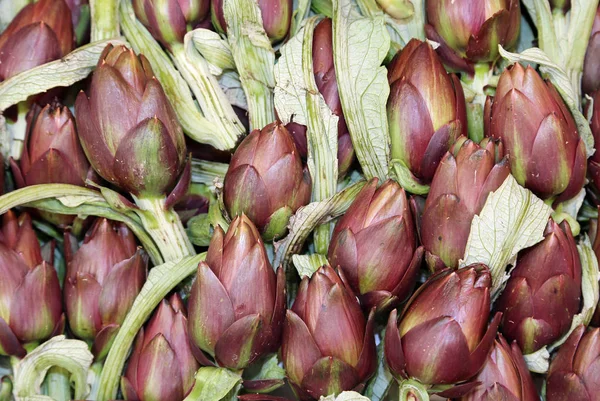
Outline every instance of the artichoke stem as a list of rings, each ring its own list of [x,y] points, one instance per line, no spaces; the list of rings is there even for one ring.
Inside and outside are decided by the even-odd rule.
[[[98,395],[100,377],[104,366],[104,361],[96,361],[91,365],[88,376],[88,383],[92,377],[91,383],[91,387],[90,392],[87,397],[88,399],[93,400],[97,399],[97,393]]]
[[[471,77],[465,75],[463,82],[474,95],[472,100],[467,103],[467,114],[469,138],[478,144],[483,139],[484,135],[483,112],[487,94],[491,86],[495,86],[496,81],[493,75],[493,70],[488,63],[480,63],[475,66],[475,74]]]
[[[143,226],[154,241],[159,249],[165,261],[171,261],[195,254],[194,249],[189,239],[178,215],[171,209],[166,211],[165,206],[165,198],[135,198],[136,204],[141,210],[139,214]]]
[[[90,0],[91,16],[91,42],[114,38],[120,36],[118,12],[119,0]]]
[[[251,130],[260,129],[275,121],[273,91],[264,84],[254,80],[246,80],[242,82],[247,99],[249,115],[250,128]]]
[[[321,225],[316,228],[314,234],[314,238],[315,252],[323,255],[327,255],[328,250],[331,237],[331,226],[330,222],[325,224]]]
[[[416,380],[410,379],[405,380],[399,381],[399,401],[429,401],[429,395],[425,386]]]
[[[222,143],[226,144],[229,149],[233,148],[241,137],[245,134],[245,129],[235,113],[225,94],[219,85],[217,80],[210,72],[206,60],[200,56],[195,57],[193,63],[187,55],[183,44],[172,44],[170,49],[173,62],[191,89],[196,98],[205,117],[219,129],[213,133],[220,137]]]
[[[44,380],[45,393],[53,399],[57,401],[67,401],[72,400],[70,382],[70,373],[64,368],[58,366],[54,366],[48,370],[47,374]]]

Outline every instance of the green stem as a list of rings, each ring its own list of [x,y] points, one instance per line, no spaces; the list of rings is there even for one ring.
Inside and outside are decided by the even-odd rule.
[[[223,180],[227,172],[229,165],[225,163],[214,162],[196,159],[192,159],[192,182],[213,186],[215,179]]]
[[[88,394],[87,399],[93,400],[97,399],[97,395],[99,390],[100,378],[103,368],[105,362],[94,362],[90,368],[90,376],[92,376],[90,393]]]
[[[138,213],[143,226],[148,233],[152,238],[158,247],[165,261],[177,260],[183,257],[195,254],[194,248],[189,239],[178,215],[171,209],[165,209],[165,198],[160,198],[150,199],[134,197],[137,206],[141,209]]]
[[[91,42],[108,39],[115,38],[120,35],[119,25],[118,10],[119,0],[90,0],[91,16]]]
[[[475,74],[471,77],[465,75],[463,81],[466,85],[474,94],[474,98],[467,105],[467,110],[468,128],[469,136],[474,142],[478,143],[484,138],[484,123],[483,118],[484,107],[487,95],[486,88],[492,84],[493,80],[493,71],[488,63],[480,63],[475,65]]]
[[[250,123],[250,129],[261,129],[275,120],[274,107],[274,99],[272,89],[257,81],[251,80],[243,80],[242,84],[247,98]]]
[[[332,223],[327,223],[322,225],[321,225],[316,228],[313,235],[314,237],[315,252],[323,255],[327,255],[328,250],[331,237],[331,233]]]
[[[208,64],[204,58],[199,55],[195,49],[189,49],[196,53],[192,61],[183,44],[173,44],[171,47],[171,53],[173,62],[190,87],[196,98],[202,111],[207,119],[216,125],[217,131],[212,135],[219,135],[232,149],[236,144],[239,138],[245,133],[245,129],[235,113],[225,94],[219,85],[217,80],[209,71]]]
[[[156,267],[151,270],[147,280],[126,317],[117,335],[109,352],[102,371],[98,387],[97,401],[106,401],[116,398],[121,373],[136,334],[162,299],[182,281],[196,271],[199,262],[205,259],[206,253],[176,261],[171,261]]]
[[[44,380],[45,393],[56,401],[67,401],[72,399],[71,392],[69,376],[70,377],[69,371],[59,366],[54,366],[49,369]]]
[[[417,381],[412,379],[408,379],[399,382],[399,401],[429,401],[429,395],[425,386]]]

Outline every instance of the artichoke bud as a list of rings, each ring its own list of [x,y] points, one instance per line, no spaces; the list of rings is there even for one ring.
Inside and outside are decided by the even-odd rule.
[[[147,59],[142,55],[138,56],[124,46],[115,47],[108,45],[101,56],[97,67],[93,74],[88,97],[83,91],[78,95],[75,107],[81,144],[93,168],[101,177],[136,196],[152,198],[163,197],[174,187],[185,163],[186,151],[184,136],[174,111],[159,82],[154,76]]]
[[[357,299],[341,274],[339,275],[329,266],[322,266],[309,278],[304,276],[292,308],[287,311],[284,327],[281,354],[290,384],[301,400],[312,400],[330,394],[338,394],[343,391],[350,390],[365,383],[374,373],[376,365],[376,351],[373,333],[374,327],[374,313],[373,309],[366,320]]]
[[[384,356],[390,370],[396,377],[403,378],[411,377],[426,385],[450,385],[467,380],[475,375],[482,367],[493,343],[501,315],[497,313],[488,327],[490,300],[491,274],[485,265],[474,264],[455,271],[446,269],[430,277],[413,295],[405,307],[398,324],[396,309],[390,314],[384,341]]]
[[[194,386],[194,376],[199,367],[198,362],[194,359],[187,328],[188,321],[186,311],[181,299],[177,294],[173,294],[169,299],[164,299],[157,308],[145,327],[139,331],[125,373],[121,381],[121,388],[125,399],[146,401],[157,400],[182,400]]]
[[[500,56],[498,50],[499,44],[508,50],[512,50],[516,47],[519,37],[521,14],[519,0],[481,0],[475,5],[469,0],[427,0],[426,7],[427,23],[425,27],[427,38],[440,44],[438,51],[445,64],[453,69],[474,73],[474,63],[495,63]]]
[[[517,63],[504,71],[500,77],[494,99],[486,102],[486,135],[503,141],[505,151],[508,155],[512,174],[518,182],[543,199],[556,198],[556,202],[563,202],[576,196],[584,185],[586,173],[586,154],[585,145],[578,132],[576,123],[570,111],[553,85],[548,81],[544,81],[535,70],[529,66],[525,68]]]
[[[287,220],[298,208],[307,204],[310,200],[311,180],[307,169],[303,167],[299,154],[287,129],[276,121],[261,130],[255,130],[242,141],[233,156],[224,180],[224,202],[228,212],[233,217],[245,214],[263,234],[266,241],[283,236],[287,227]]]
[[[155,39],[168,48],[177,43],[183,43],[184,37],[188,30],[192,29],[208,15],[210,0],[134,0],[133,3],[135,14],[142,24],[146,26]]]
[[[581,264],[577,247],[570,230],[568,223],[564,222],[560,226],[550,218],[542,241],[518,254],[516,265],[495,308],[505,314],[501,330],[505,337],[510,341],[516,341],[525,354],[529,354],[557,340],[569,330],[574,315],[579,312],[581,296]]]
[[[243,214],[234,219],[226,233],[217,225],[210,243],[206,261],[200,263],[190,296],[189,305],[189,331],[193,344],[206,359],[213,358],[220,366],[232,369],[243,369],[262,356],[279,349],[281,330],[285,308],[285,277],[281,267],[275,272],[270,263],[259,232],[252,222]]]
[[[444,155],[461,135],[466,136],[467,125],[465,99],[460,82],[454,74],[447,74],[441,62],[429,43],[413,39],[392,60],[388,69],[388,80],[390,84],[390,94],[387,105],[387,113],[390,130],[392,159],[398,159],[408,167],[416,179],[426,183],[431,182],[436,169]]]
[[[566,341],[559,349],[555,357],[551,362],[546,381],[546,401],[592,400],[600,392],[600,383],[598,379],[598,365],[600,358],[600,329],[596,328],[586,330],[585,326],[579,325],[571,334]]]
[[[0,82],[19,73],[40,65],[60,58],[68,54],[74,48],[74,37],[71,19],[71,12],[64,0],[41,0],[35,3],[29,4],[23,8],[0,35]]]
[[[65,234],[67,270],[64,288],[64,298],[69,325],[75,337],[94,342],[93,350],[97,356],[104,356],[108,351],[107,344],[111,343],[118,328],[121,325],[145,281],[147,273],[148,258],[144,251],[138,247],[132,233],[124,224],[113,222],[100,217],[86,234],[84,241],[80,248],[73,252],[76,247],[69,233]]]

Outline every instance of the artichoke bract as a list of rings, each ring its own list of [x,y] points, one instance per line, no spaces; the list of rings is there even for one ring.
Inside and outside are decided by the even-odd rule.
[[[600,91],[597,91],[592,94],[593,104],[592,117],[590,125],[595,144],[600,144]],[[596,151],[588,160],[588,176],[596,190],[600,192],[600,152]]]
[[[160,83],[154,76],[149,63],[143,55],[138,56],[131,50],[123,46],[115,47],[108,45],[101,56],[91,81],[89,98],[81,91],[77,97],[75,108],[79,134],[82,146],[93,168],[101,177],[138,197],[153,198],[163,198],[175,185],[182,170],[186,155],[185,141],[181,127]]]
[[[125,373],[121,381],[121,388],[126,400],[155,401],[169,401],[182,400],[194,386],[194,375],[200,366],[195,359],[189,344],[188,326],[185,307],[179,295],[173,294],[168,300],[164,299],[157,308],[146,326],[139,331]]]
[[[569,330],[574,315],[579,312],[581,293],[581,264],[577,248],[568,224],[564,221],[560,226],[551,219],[546,228],[543,241],[519,253],[516,265],[496,306],[497,310],[503,312],[504,316],[501,331],[509,341],[516,340],[524,354],[529,354],[557,340]]]
[[[396,309],[390,314],[384,341],[384,355],[387,365],[394,376],[400,379],[413,378],[425,385],[454,384],[470,379],[481,369],[493,344],[500,321],[501,314],[496,314],[489,327],[491,275],[486,265],[475,264],[456,270],[446,269],[432,276],[419,288],[408,302],[401,316],[398,325]]]
[[[389,180],[377,188],[378,181],[375,177],[363,188],[345,214],[336,224],[329,247],[328,259],[332,266],[339,267],[344,273],[350,286],[359,297],[362,306],[368,311],[375,306],[380,312],[390,308],[405,299],[413,288],[421,264],[423,253],[421,248],[416,252],[416,235],[409,204],[405,192],[395,181]]]
[[[285,233],[289,217],[300,207],[309,203],[311,192],[311,179],[307,169],[303,167],[299,154],[287,129],[277,121],[260,130],[255,130],[243,140],[233,155],[224,180],[223,198],[227,210],[232,217],[246,214],[261,232],[266,240],[279,237]]]
[[[206,261],[199,264],[196,279],[191,290],[189,302],[189,330],[193,344],[210,356],[221,366],[233,369],[243,369],[260,357],[268,353],[277,351],[280,344],[282,324],[285,311],[285,277],[282,267],[275,272],[270,263],[258,230],[246,216],[242,215],[234,220],[225,235],[221,228],[217,226],[210,243]]]
[[[146,280],[148,258],[144,251],[137,246],[134,236],[124,224],[113,222],[103,218],[97,220],[87,233],[82,245],[75,252],[76,244],[69,233],[65,233],[65,256],[67,267],[64,289],[64,300],[70,329],[76,337],[89,341],[94,341],[93,350],[97,358],[101,359],[106,355],[114,337]]]
[[[187,32],[195,27],[208,15],[210,4],[210,0],[134,0],[133,5],[136,15],[142,24],[148,28],[153,37],[166,47],[169,48],[172,43],[183,43],[184,37]]]
[[[499,80],[495,97],[486,100],[484,124],[487,136],[502,140],[506,154],[508,155],[512,174],[518,182],[543,199],[554,199],[558,202],[569,200],[579,193],[584,184],[586,173],[586,151],[584,142],[580,137],[572,115],[552,83],[543,80],[535,70],[529,66],[524,69],[518,62],[503,72]]]
[[[349,287],[330,266],[322,266],[309,278],[303,278],[292,308],[288,310],[284,327],[281,354],[289,382],[300,399],[305,400],[319,399],[319,397],[351,390],[365,383],[374,373],[376,366],[376,353],[374,333],[374,310],[370,312],[368,320],[365,319],[358,301]]]
[[[293,10],[293,0],[256,0],[260,9],[264,29],[267,35],[273,44],[277,43],[286,38],[289,32]],[[211,0],[211,19],[214,27],[221,33],[227,33],[227,27],[223,10],[224,0]]]
[[[470,231],[473,217],[481,212],[489,193],[498,189],[509,175],[510,171],[507,158],[502,157],[502,146],[498,146],[491,140],[481,146],[462,137],[455,145],[452,151],[447,153],[435,173],[425,205],[421,221],[421,239],[426,251],[426,259],[432,270],[442,270],[445,266],[457,268],[459,260],[463,257]]]
[[[65,321],[62,312],[62,298],[59,280],[51,261],[43,261],[39,243],[31,224],[31,218],[26,214],[21,214],[18,219],[11,210],[3,215],[0,236],[0,293],[0,355],[25,356],[24,344],[46,340],[52,336],[62,333]]]
[[[515,342],[509,345],[503,337],[499,335],[482,369],[472,381],[481,383],[470,392],[457,401],[497,401],[501,400],[514,401],[539,401],[538,393],[530,373],[526,365],[522,354]]]
[[[348,128],[344,118],[341,102],[339,95],[334,64],[333,53],[332,20],[326,17],[315,26],[312,48],[313,68],[316,85],[332,113],[338,116],[338,150],[337,154],[338,162],[338,174],[341,178],[346,174],[354,160],[354,150]],[[297,148],[303,158],[307,157],[307,149],[306,126],[292,122],[285,126],[291,133]]]
[[[598,232],[598,221],[596,220],[595,232],[594,236],[590,235],[594,240],[593,245],[592,243],[592,248],[597,259],[600,260],[600,236]],[[594,312],[594,314],[590,322],[590,325],[596,327],[600,327],[600,307],[597,306]],[[600,214],[600,206],[598,206],[597,209]],[[599,304],[600,306],[600,299]]]
[[[600,6],[596,13],[593,24],[590,38],[588,44],[584,61],[582,80],[581,84],[583,92],[587,94],[592,94],[600,89],[600,68],[597,67],[600,65]]]
[[[426,0],[427,23],[425,29],[428,38],[440,44],[438,51],[445,64],[454,69],[474,73],[474,63],[495,63],[499,57],[498,45],[502,45],[506,50],[512,50],[516,47],[519,37],[521,14],[519,0],[482,0],[474,2],[470,0]]]
[[[546,401],[596,401],[600,392],[600,329],[596,328],[586,331],[585,326],[579,325],[559,349],[549,368],[546,383]]]
[[[14,75],[45,63],[61,58],[70,52],[74,46],[74,38],[71,20],[71,12],[64,0],[42,0],[25,6],[0,35],[0,82]]]
[[[429,43],[413,39],[394,58],[388,67],[388,80],[390,84],[390,94],[387,105],[387,112],[391,142],[391,159],[397,159],[405,164],[416,178],[424,183],[430,182],[441,159],[458,137],[467,134],[467,121],[464,96],[461,84],[455,75],[447,73],[435,52]]]
[[[18,163],[11,159],[11,166],[16,185],[20,188],[32,185],[54,183],[60,183],[85,186],[87,178],[94,179],[94,174],[80,144],[75,125],[75,121],[69,109],[56,101],[41,108],[35,103],[27,115],[27,133],[21,157]],[[39,212],[45,219],[59,226],[63,227],[72,223],[76,216],[71,216],[45,212]]]

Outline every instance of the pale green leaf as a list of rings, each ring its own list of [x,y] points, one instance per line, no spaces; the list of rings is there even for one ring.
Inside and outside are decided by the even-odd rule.
[[[577,77],[580,78],[588,43],[599,2],[598,0],[572,0],[567,24],[568,30],[563,40],[567,39],[565,44],[566,56],[566,66],[567,70],[578,73]]]
[[[276,84],[274,91],[274,103],[279,117],[283,124],[287,124],[292,121],[302,125],[307,125],[306,98],[306,84],[304,81],[304,74],[302,70],[303,62],[303,53],[304,27],[298,33],[287,41],[280,49],[281,56],[274,68],[274,73]]]
[[[511,174],[509,175],[501,186],[495,191],[490,194],[481,212],[473,218],[464,256],[460,263],[461,267],[476,263],[483,263],[489,267],[492,277],[492,300],[498,296],[508,277],[506,269],[509,264],[513,263],[519,251],[534,245],[542,240],[544,231],[551,213],[552,209],[530,191],[520,186]]]
[[[273,97],[273,89],[275,85],[274,71],[275,55],[268,38],[263,28],[261,12],[255,0],[224,0],[224,14],[228,29],[227,34],[230,47],[248,103],[248,107],[251,129],[260,129],[275,120]]]
[[[585,234],[583,238],[577,246],[581,262],[582,272],[582,280],[581,284],[583,303],[580,313],[574,316],[569,330],[555,342],[531,354],[524,355],[525,360],[530,371],[542,374],[547,373],[549,366],[549,360],[550,354],[564,343],[575,329],[582,324],[586,326],[590,323],[599,300],[599,281],[600,277],[598,265],[598,261],[592,248],[589,238]]]
[[[390,46],[390,38],[382,17],[361,17],[350,0],[333,0],[333,37],[334,59],[339,93],[345,117],[357,157],[365,175],[369,179],[374,177],[387,178],[389,169],[389,138],[386,106],[389,90],[386,68],[381,65],[387,54]]]
[[[226,96],[231,105],[235,106],[247,111],[248,109],[248,104],[244,90],[240,81],[239,74],[235,71],[226,71],[218,77],[219,84]]]
[[[319,91],[314,78],[312,50],[314,29],[318,21],[318,17],[312,17],[305,21],[304,25],[292,39],[281,48],[282,55],[275,69],[277,85],[275,89],[275,103],[280,117],[285,125],[292,121],[305,125],[307,129],[308,158],[307,163],[312,178],[312,201],[320,201],[326,199],[335,194],[338,177],[338,162],[337,158],[338,146],[338,117],[332,113]],[[315,243],[318,252],[326,252],[329,242],[330,228],[326,226],[315,231]]]
[[[210,367],[202,367],[196,372],[195,379],[195,383],[193,388],[189,395],[183,401],[220,401],[227,397],[230,392],[235,389],[238,384],[242,382],[242,377],[228,369],[224,368]]]
[[[12,20],[19,12],[25,6],[31,2],[28,0],[0,0],[0,34]]]
[[[193,32],[189,32],[185,35],[183,44],[171,45],[171,59],[191,89],[205,117],[218,127],[217,134],[236,144],[245,133],[245,128],[238,117],[215,76],[211,73],[209,63],[197,50],[193,43]]]
[[[319,401],[370,401],[368,397],[363,396],[359,393],[354,391],[345,391],[341,393],[336,397],[335,395],[330,395],[326,397],[325,396],[321,396]]]
[[[421,40],[426,40],[424,27],[425,25],[425,0],[408,0],[412,5],[412,16],[402,20],[396,19],[381,10],[375,0],[357,0],[356,2],[363,15],[371,17],[383,16],[391,41],[390,52],[389,56],[392,57],[412,39],[415,38]]]
[[[104,48],[110,43],[117,45],[127,44],[123,39],[111,39],[86,45],[76,49],[61,59],[44,64],[13,76],[0,83],[0,113],[9,107],[27,99],[33,95],[45,92],[56,87],[67,87],[87,77],[95,67]]]
[[[191,35],[192,41],[197,50],[207,61],[211,65],[217,69],[212,73],[215,75],[220,75],[225,70],[235,70],[235,65],[228,42],[222,38],[218,33],[204,28],[199,28],[192,31]]]
[[[154,73],[162,86],[177,115],[179,121],[185,133],[197,142],[208,144],[218,149],[225,150],[235,147],[235,141],[215,134],[218,128],[216,124],[204,117],[193,98],[189,86],[174,66],[170,59],[148,31],[136,18],[130,0],[123,0],[120,4],[120,15],[123,32],[128,39],[133,49],[138,53],[142,53],[147,58],[151,65]]]
[[[531,48],[526,50],[521,53],[512,53],[505,50],[499,45],[500,54],[511,63],[520,62],[520,61],[531,62],[538,64],[543,76],[551,81],[561,95],[566,104],[570,110],[576,122],[580,136],[584,142],[588,159],[595,152],[594,145],[594,140],[589,123],[580,111],[579,88],[579,79],[575,88],[564,70],[558,65],[553,62],[543,51],[538,48]]]
[[[292,17],[291,26],[289,34],[290,37],[293,37],[299,30],[303,21],[307,18],[310,12],[311,0],[294,0],[294,11]]]
[[[300,278],[306,276],[310,278],[314,272],[316,272],[321,266],[328,265],[329,263],[326,256],[317,253],[309,255],[292,255],[292,261],[297,271]]]
[[[310,233],[319,225],[327,222],[345,213],[365,184],[365,182],[361,181],[346,188],[325,201],[311,203],[298,209],[296,213],[290,220],[289,225],[289,234],[283,239],[275,244],[276,250],[274,265],[278,266],[283,263],[286,269],[289,265],[292,255],[298,253]]]
[[[70,374],[70,380],[74,386],[74,399],[84,399],[89,391],[87,380],[88,370],[94,358],[85,342],[78,340],[66,339],[63,334],[50,339],[36,348],[14,366],[13,392],[17,401],[21,401],[34,396],[39,395],[41,386],[47,372],[51,367],[58,366],[67,370]]]
[[[206,258],[206,252],[198,255],[188,257],[175,261],[170,261],[151,269],[146,281],[120,328],[107,357],[100,379],[97,401],[107,401],[116,398],[120,377],[131,346],[137,333],[161,300],[181,282],[196,271],[199,263]]]
[[[263,380],[284,379],[286,375],[285,371],[280,365],[277,354],[272,354],[264,360],[260,366],[260,369],[256,372],[247,376],[247,380]],[[247,370],[243,373],[246,374]]]

